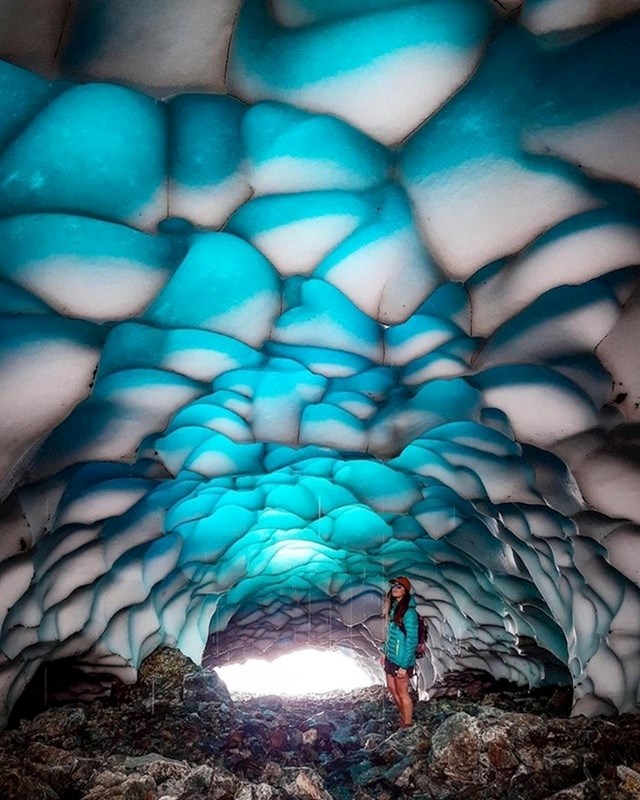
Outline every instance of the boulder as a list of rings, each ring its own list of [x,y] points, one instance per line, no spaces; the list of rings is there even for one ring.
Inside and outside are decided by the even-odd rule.
[[[183,681],[183,702],[186,709],[192,711],[197,711],[202,704],[219,703],[231,707],[233,703],[229,692],[225,684],[215,671],[202,669],[185,675]]]

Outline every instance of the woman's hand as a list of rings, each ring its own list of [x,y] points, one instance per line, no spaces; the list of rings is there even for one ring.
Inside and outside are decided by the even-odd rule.
[[[405,678],[407,675],[407,670],[403,668],[399,668],[396,673],[396,677],[401,678]]]

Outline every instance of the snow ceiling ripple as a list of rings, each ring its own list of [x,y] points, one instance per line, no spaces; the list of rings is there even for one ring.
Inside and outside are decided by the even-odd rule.
[[[0,487],[0,690],[3,720],[41,664],[65,659],[83,669],[134,680],[141,659],[164,643],[211,663],[311,644],[348,646],[366,663],[381,636],[380,601],[390,576],[408,574],[431,629],[430,657],[420,664],[425,689],[447,671],[474,667],[524,684],[572,680],[576,713],[632,711],[640,706],[640,472],[637,444],[640,416],[640,171],[640,2],[601,5],[574,0],[422,0],[260,0],[172,3],[166,0],[25,3],[23,7],[0,1],[0,273]]]

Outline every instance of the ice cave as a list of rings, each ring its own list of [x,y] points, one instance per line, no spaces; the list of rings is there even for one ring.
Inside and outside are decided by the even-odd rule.
[[[640,701],[640,0],[1,0],[0,5],[0,403],[0,725],[44,664],[133,683],[142,661],[160,647],[175,648],[199,663],[215,665],[309,647],[341,648],[374,673],[382,631],[381,602],[391,576],[409,575],[430,630],[429,653],[419,664],[421,693],[448,674],[475,668],[524,686],[571,685],[575,716],[638,711]]]

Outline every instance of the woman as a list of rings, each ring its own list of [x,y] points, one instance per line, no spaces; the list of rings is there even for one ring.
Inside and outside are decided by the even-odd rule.
[[[384,615],[387,625],[387,632],[383,650],[387,686],[400,712],[402,728],[408,727],[412,725],[413,703],[409,694],[409,682],[414,670],[418,640],[418,628],[419,622],[414,599],[411,595],[411,583],[407,577],[402,576],[389,581],[391,587],[385,598]]]

